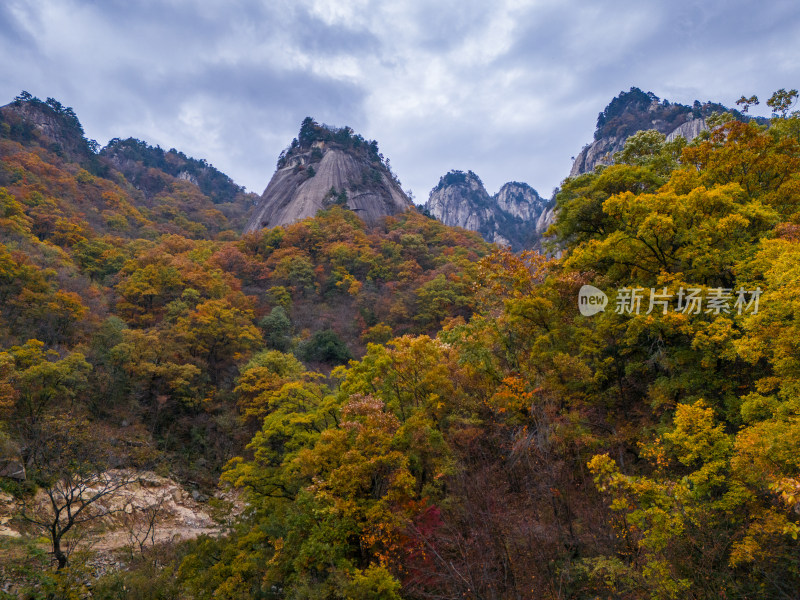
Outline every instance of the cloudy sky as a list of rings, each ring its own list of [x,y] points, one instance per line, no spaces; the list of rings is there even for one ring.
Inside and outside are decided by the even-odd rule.
[[[2,0],[0,7],[0,105],[25,90],[43,99],[53,97],[76,110],[88,136],[104,144],[112,137],[135,137],[209,161],[252,191],[262,192],[271,175],[279,152],[292,140],[306,114],[331,125],[349,125],[369,139],[376,139],[404,185],[421,203],[442,174],[451,169],[475,170],[492,194],[508,180],[526,181],[548,196],[569,171],[571,159],[592,137],[597,115],[614,96],[633,85],[675,102],[715,100],[731,105],[743,94],[757,94],[764,100],[778,88],[800,87],[800,61],[797,54],[800,14],[796,0],[629,1],[625,0],[261,0]]]

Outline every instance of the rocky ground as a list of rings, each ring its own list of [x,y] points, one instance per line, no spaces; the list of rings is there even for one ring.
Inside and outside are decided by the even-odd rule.
[[[90,562],[104,572],[114,567],[118,551],[128,548],[136,551],[166,542],[172,542],[194,538],[204,534],[219,535],[234,516],[243,510],[243,504],[236,493],[219,493],[211,498],[195,490],[189,491],[171,479],[151,472],[136,473],[134,481],[112,497],[103,499],[98,509],[107,515],[92,524],[91,530],[84,527],[83,535],[70,541],[77,549],[90,552],[93,557]],[[0,491],[0,538],[21,538],[26,535],[41,535],[31,529],[19,518],[19,508],[13,496]],[[33,501],[37,511],[48,511],[48,498],[41,491]],[[128,476],[123,470],[118,476]]]

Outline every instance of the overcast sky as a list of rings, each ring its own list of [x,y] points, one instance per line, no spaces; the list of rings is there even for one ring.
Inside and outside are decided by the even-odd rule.
[[[800,87],[800,10],[796,0],[611,1],[601,0],[407,0],[300,0],[174,1],[127,0],[2,0],[0,7],[0,105],[25,90],[43,99],[52,97],[74,108],[88,136],[104,144],[114,137],[134,137],[207,160],[250,190],[261,193],[272,174],[279,152],[291,141],[305,115],[335,126],[349,125],[368,139],[376,139],[405,187],[422,203],[440,176],[451,169],[475,170],[492,194],[508,180],[526,181],[547,197],[569,172],[571,160],[592,137],[597,115],[616,94],[635,86],[677,103],[712,100],[731,105],[742,95],[758,94],[764,100],[778,88]]]

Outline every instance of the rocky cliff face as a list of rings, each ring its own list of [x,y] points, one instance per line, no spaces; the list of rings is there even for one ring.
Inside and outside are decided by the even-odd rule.
[[[542,212],[543,207],[546,203],[532,187],[525,183],[515,182],[508,182],[502,186],[495,196],[497,206],[503,211],[516,218],[526,222],[535,221]]]
[[[678,137],[684,137],[688,142],[700,135],[701,132],[708,129],[704,118],[694,118],[679,126],[666,136],[666,141],[672,141]]]
[[[614,153],[621,151],[628,137],[638,131],[654,129],[666,135],[668,142],[682,135],[689,142],[707,128],[705,119],[713,113],[730,112],[740,119],[747,120],[747,116],[717,103],[695,101],[692,106],[672,103],[666,100],[661,100],[650,92],[646,93],[634,87],[628,92],[622,92],[599,114],[593,142],[583,148],[575,159],[570,174],[570,178],[591,171],[599,164],[611,164]]]
[[[571,177],[575,177],[583,173],[591,172],[597,165],[606,164],[611,164],[614,153],[621,151],[623,149],[625,139],[618,136],[612,136],[607,138],[603,138],[592,143],[584,147],[575,159],[569,175]]]
[[[536,241],[552,222],[552,210],[548,201],[541,198],[534,189],[525,183],[511,182],[504,184],[496,195],[490,197],[479,177],[474,172],[451,171],[441,178],[438,184],[431,192],[424,209],[447,225],[461,227],[478,232],[488,241],[518,249],[535,245]]]
[[[380,218],[407,210],[413,205],[401,188],[398,180],[391,172],[374,142],[368,142],[348,128],[336,129],[321,126],[306,118],[298,137],[279,159],[277,168],[244,231],[249,232],[291,223],[315,215],[318,211],[336,204],[346,206],[369,224],[377,223]]]
[[[23,142],[37,142],[43,146],[81,164],[97,150],[97,143],[86,139],[80,122],[72,109],[51,98],[43,101],[24,92],[10,104],[0,107],[0,124],[10,138]]]
[[[575,160],[570,172],[570,177],[574,177],[583,173],[590,172],[598,165],[607,165],[613,163],[613,155],[623,149],[628,136],[612,136],[602,138],[583,148]],[[665,133],[668,142],[678,137],[683,137],[689,142],[700,134],[700,132],[707,129],[705,119],[701,118],[692,119],[683,123],[672,131]],[[645,127],[642,129],[659,129],[653,123],[654,127]]]
[[[431,191],[425,207],[432,215],[447,225],[459,227],[479,232],[493,217],[493,212],[490,207],[491,199],[480,178],[471,171],[465,173],[458,171],[452,171],[441,178],[437,186]]]

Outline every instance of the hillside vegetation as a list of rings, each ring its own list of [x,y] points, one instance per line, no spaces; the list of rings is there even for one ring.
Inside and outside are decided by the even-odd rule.
[[[561,257],[494,251],[475,236],[408,212],[369,229],[351,212],[338,206],[297,224],[236,238],[171,229],[177,224],[143,208],[118,182],[88,174],[44,148],[4,140],[3,168],[21,176],[3,192],[0,292],[3,296],[0,394],[6,443],[32,466],[27,483],[6,486],[19,498],[48,483],[48,447],[39,445],[59,422],[62,440],[70,423],[101,431],[113,450],[99,453],[76,432],[63,452],[74,452],[73,470],[98,454],[129,465],[160,463],[162,469],[242,491],[247,507],[220,537],[203,537],[131,558],[126,568],[93,580],[78,558],[35,576],[25,569],[43,550],[24,539],[14,547],[19,560],[2,568],[17,575],[22,597],[89,597],[97,598],[480,599],[535,598],[795,598],[800,587],[800,364],[797,359],[800,280],[800,115],[788,112],[795,91],[786,94],[769,126],[720,117],[690,145],[650,130],[633,135],[614,164],[566,181],[557,197],[557,218],[549,234]],[[605,311],[586,318],[577,308],[583,285],[598,287],[611,297]],[[132,233],[115,235],[91,207],[125,214]],[[79,192],[90,185],[120,195],[116,208]],[[63,213],[47,228],[37,193]],[[640,310],[623,299],[641,293]],[[703,305],[686,303],[690,291]]]

